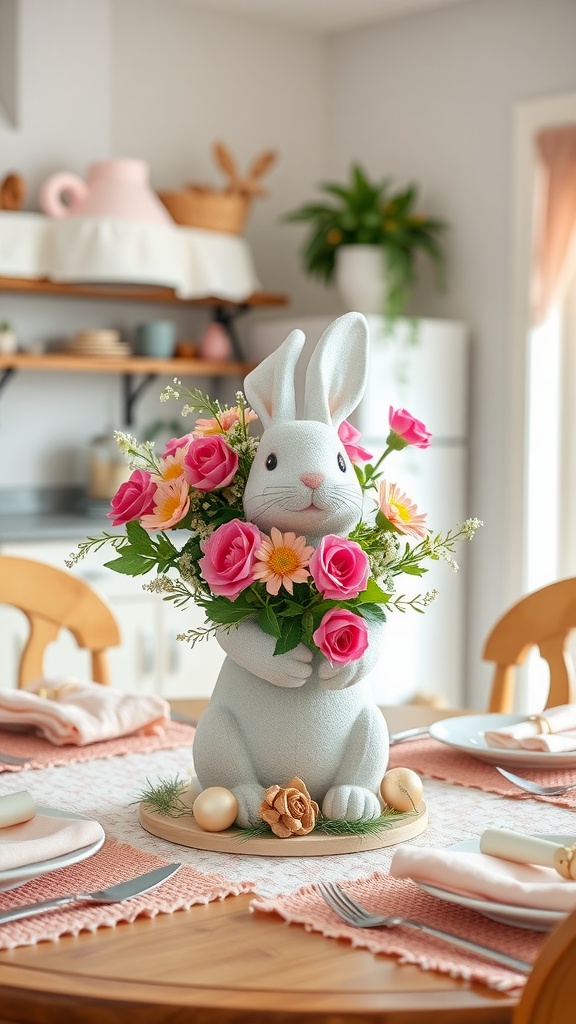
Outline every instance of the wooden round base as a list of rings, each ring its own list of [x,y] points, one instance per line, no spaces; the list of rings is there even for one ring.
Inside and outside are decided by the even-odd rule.
[[[384,827],[374,834],[332,836],[315,830],[306,836],[282,840],[271,834],[250,838],[244,838],[239,830],[231,828],[221,832],[208,832],[199,827],[192,815],[172,818],[160,814],[147,803],[140,804],[140,822],[144,829],[158,837],[183,846],[217,852],[274,857],[336,855],[374,850],[398,844],[422,833],[426,828],[428,815],[425,803],[421,801],[415,812],[393,824]]]

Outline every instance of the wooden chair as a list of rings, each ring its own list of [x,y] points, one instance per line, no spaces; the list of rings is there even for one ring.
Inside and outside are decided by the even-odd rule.
[[[576,912],[573,912],[552,932],[545,942],[530,974],[514,1013],[512,1024],[574,1024],[576,1017],[576,1010],[574,1004],[574,972],[576,965]]]
[[[61,629],[69,630],[79,647],[89,651],[91,658],[91,680],[108,685],[110,680],[105,649],[120,644],[120,632],[115,616],[105,601],[88,584],[66,571],[32,560],[0,554],[0,605],[5,604],[21,610],[29,620],[30,632],[20,662],[17,686],[23,688],[42,676],[45,649],[50,642],[56,639]]]
[[[543,659],[548,663],[550,675],[549,690],[545,706],[549,707],[574,702],[576,698],[573,661],[567,646],[570,634],[576,627],[576,578],[568,578],[540,589],[522,598],[499,619],[486,640],[482,658],[496,664],[489,704],[489,712],[511,712],[513,707],[516,668],[524,663],[530,650],[537,646]]]

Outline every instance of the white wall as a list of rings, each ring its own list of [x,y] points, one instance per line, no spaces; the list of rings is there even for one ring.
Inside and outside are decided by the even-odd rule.
[[[176,186],[190,179],[218,182],[218,172],[211,167],[210,145],[217,137],[230,144],[243,168],[259,150],[275,145],[281,159],[269,177],[270,198],[255,203],[247,231],[264,288],[289,292],[296,314],[339,312],[335,292],[310,283],[301,273],[297,253],[302,234],[299,227],[279,224],[279,215],[314,195],[318,181],[344,175],[352,158],[363,162],[371,174],[421,182],[423,206],[450,221],[448,291],[437,296],[427,284],[417,291],[412,308],[422,315],[463,319],[472,329],[470,492],[469,511],[487,523],[470,548],[469,693],[474,704],[484,700],[490,670],[480,662],[481,642],[494,618],[512,598],[506,579],[506,489],[510,455],[506,434],[506,409],[514,367],[508,364],[512,191],[512,116],[516,102],[541,95],[567,92],[576,88],[576,3],[567,0],[473,0],[328,38],[159,0],[20,0],[18,126],[0,125],[0,172],[16,169],[29,183],[28,209],[37,209],[37,187],[47,174],[61,167],[83,172],[91,160],[109,156],[139,156],[149,160],[154,187]],[[22,375],[9,382],[0,399],[1,488],[80,482],[86,439],[116,425],[120,408],[118,382],[109,377]],[[0,317],[12,317],[26,343],[81,327],[114,324],[129,329],[143,313],[135,307],[19,299],[0,294]],[[154,388],[140,408],[138,425],[159,416]],[[179,314],[182,332],[197,333],[205,314]]]
[[[421,315],[461,318],[471,326],[470,477],[469,513],[485,520],[470,549],[469,651],[467,689],[470,702],[477,706],[486,701],[491,669],[480,660],[483,641],[493,621],[518,594],[511,592],[507,576],[507,486],[514,455],[507,437],[509,399],[517,375],[511,363],[511,270],[514,185],[511,177],[514,105],[528,98],[571,91],[576,87],[576,4],[565,0],[472,0],[464,3],[332,37],[329,47],[330,91],[328,163],[332,174],[343,175],[352,159],[360,160],[375,175],[391,175],[399,184],[413,179],[422,184],[422,207],[450,221],[448,287],[444,294],[436,294],[428,283],[416,292],[412,309]]]

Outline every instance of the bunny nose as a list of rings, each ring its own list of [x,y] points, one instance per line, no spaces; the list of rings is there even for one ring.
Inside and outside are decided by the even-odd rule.
[[[300,477],[301,481],[308,487],[314,490],[321,485],[325,478],[323,474],[319,473],[311,473],[307,474],[302,474]]]

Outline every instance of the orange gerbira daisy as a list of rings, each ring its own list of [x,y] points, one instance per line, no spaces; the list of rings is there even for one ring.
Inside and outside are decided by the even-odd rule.
[[[384,480],[379,483],[379,507],[382,514],[398,532],[419,538],[423,538],[427,535],[426,520],[426,514],[419,514],[417,507],[406,494],[401,491],[397,484]]]
[[[160,459],[159,472],[155,476],[159,482],[178,481],[184,478],[184,459],[186,452],[186,447],[182,447],[170,455],[165,456]]]
[[[196,436],[204,436],[227,433],[233,425],[241,421],[241,411],[238,406],[233,408],[222,410],[218,418],[205,419],[201,418],[196,420],[194,434]],[[244,420],[247,425],[258,418],[256,413],[249,408],[245,408],[244,413]]]
[[[184,479],[176,479],[163,482],[158,486],[155,494],[153,511],[141,517],[141,525],[148,530],[168,530],[182,520],[188,511],[190,503],[188,484]]]
[[[254,579],[266,582],[266,591],[273,595],[277,595],[282,584],[291,595],[293,592],[293,583],[305,582],[310,574],[307,568],[308,562],[315,548],[306,545],[306,538],[302,536],[297,537],[294,532],[281,533],[276,527],[272,527],[270,538],[265,537],[262,544],[256,552],[256,561],[253,568]]]

